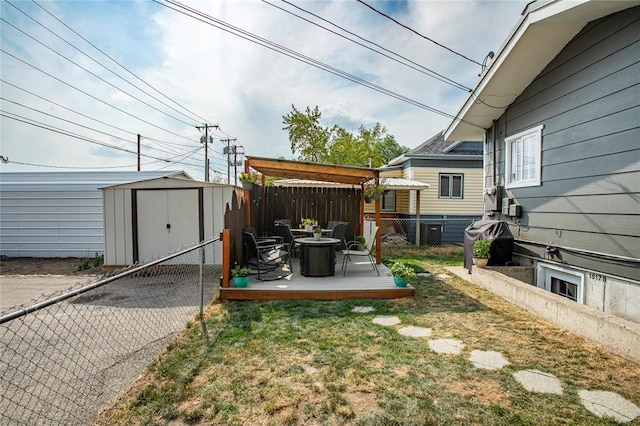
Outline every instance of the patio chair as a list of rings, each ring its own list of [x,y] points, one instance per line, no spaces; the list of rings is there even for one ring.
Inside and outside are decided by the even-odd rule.
[[[293,272],[290,256],[286,244],[275,243],[273,239],[256,240],[254,234],[249,231],[243,231],[243,244],[246,264],[252,269],[252,273],[256,270],[258,280],[271,280],[284,278],[284,276],[289,275]],[[279,268],[281,269],[277,273],[263,277],[262,275],[268,274]],[[283,266],[288,266],[289,272],[284,275]]]
[[[291,230],[290,225],[281,222],[275,224],[275,228],[276,234],[282,238],[284,242],[288,247],[288,252],[295,258],[299,247],[299,243],[296,243],[295,238]]]
[[[379,277],[380,274],[375,261],[372,251],[379,228],[378,226],[373,226],[368,238],[365,237],[364,249],[359,251],[358,247],[359,243],[356,241],[351,241],[346,244],[346,249],[342,250],[343,260],[342,268],[344,272],[343,275],[346,276],[348,263],[352,261],[352,257],[367,257]]]
[[[348,222],[337,222],[332,228],[330,238],[335,238],[340,240],[340,243],[336,243],[336,249],[339,250],[346,248],[346,242],[345,237],[348,226]]]

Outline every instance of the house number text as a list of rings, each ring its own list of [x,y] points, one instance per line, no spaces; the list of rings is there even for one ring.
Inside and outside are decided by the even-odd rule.
[[[606,276],[605,276],[598,274],[593,273],[589,273],[589,277],[592,279],[599,281],[606,282],[607,280]]]

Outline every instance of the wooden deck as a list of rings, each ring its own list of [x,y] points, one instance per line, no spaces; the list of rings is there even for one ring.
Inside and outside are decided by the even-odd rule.
[[[368,298],[391,299],[414,296],[414,288],[409,285],[405,288],[401,288],[394,285],[392,277],[386,276],[387,268],[383,265],[378,265],[381,274],[379,277],[368,262],[351,262],[348,267],[346,278],[341,270],[341,260],[336,265],[336,271],[334,276],[326,277],[305,277],[300,274],[298,259],[293,259],[293,265],[294,273],[283,279],[271,281],[258,281],[254,275],[246,288],[234,288],[232,282],[228,288],[220,288],[220,299],[229,300],[288,300],[292,299],[337,300],[360,298]]]

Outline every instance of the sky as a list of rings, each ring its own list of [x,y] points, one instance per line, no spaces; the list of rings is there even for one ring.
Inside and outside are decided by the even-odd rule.
[[[322,126],[331,127],[336,124],[354,133],[361,126],[371,128],[379,121],[400,145],[413,148],[445,128],[478,81],[482,63],[489,52],[498,50],[518,20],[528,1],[515,0],[411,1],[338,0],[330,1],[234,0],[179,2],[173,0],[105,1],[4,1],[0,2],[0,112],[0,172],[36,171],[137,170],[138,134],[140,135],[141,170],[183,170],[196,179],[205,180],[205,148],[201,140],[204,124],[211,125],[208,151],[211,181],[234,183],[234,169],[241,170],[242,152],[249,156],[295,159],[282,119],[295,107],[301,111],[319,106]],[[226,154],[225,147],[236,145],[237,156]]]

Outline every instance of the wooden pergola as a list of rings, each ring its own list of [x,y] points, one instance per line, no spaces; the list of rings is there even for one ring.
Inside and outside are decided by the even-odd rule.
[[[247,156],[244,167],[246,173],[252,169],[262,174],[262,187],[264,192],[265,176],[295,179],[303,179],[342,183],[362,186],[367,182],[372,180],[379,184],[379,171],[374,169],[348,166],[333,165],[299,161]],[[380,200],[375,200],[375,224],[380,227]],[[376,262],[380,264],[381,254],[380,233],[376,237]],[[360,228],[364,227],[364,197],[361,195],[360,206]],[[246,209],[245,225],[250,226],[250,220],[249,209]],[[250,191],[245,191],[245,198],[250,202]],[[265,212],[260,212],[264,218]],[[264,209],[264,204],[260,208]]]

